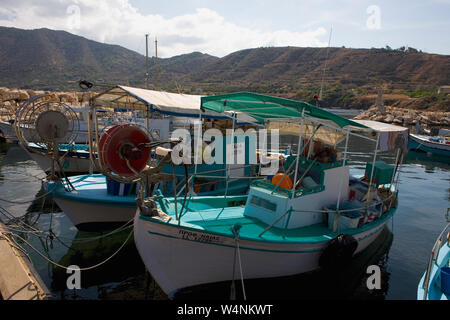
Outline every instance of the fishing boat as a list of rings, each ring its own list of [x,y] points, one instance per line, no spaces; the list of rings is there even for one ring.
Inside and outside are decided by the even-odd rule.
[[[409,141],[409,149],[415,151],[425,152],[442,156],[450,157],[450,138],[442,136],[437,136],[433,137],[424,135],[410,134]]]
[[[76,175],[92,173],[98,171],[90,160],[89,144],[74,144],[69,145],[65,144],[59,146],[60,161],[61,163],[60,173],[64,173],[66,175]],[[39,166],[44,172],[49,173],[52,161],[46,145],[41,143],[29,142],[27,143],[21,144],[30,156]],[[150,130],[149,135],[157,137],[158,139],[167,140],[170,134],[172,127],[173,118],[166,118],[162,119],[149,119]],[[134,118],[130,119],[127,119],[127,123],[134,123],[143,128],[145,128],[144,120],[139,118]],[[118,123],[124,123],[125,119],[122,117],[109,122],[109,126]],[[98,157],[94,152],[93,157]],[[85,136],[87,139],[87,132]]]
[[[89,146],[85,144],[73,144],[69,145],[59,145],[59,151],[61,167],[61,171],[66,175],[70,175],[93,172],[96,171],[93,166],[90,160],[89,150]],[[46,146],[38,143],[28,142],[26,148],[24,148],[29,155],[38,165],[44,172],[49,173],[51,169],[51,157],[50,157]]]
[[[433,247],[430,256],[427,268],[420,281],[418,286],[417,295],[417,300],[449,300],[450,296],[450,222],[440,234]]]
[[[87,127],[88,123],[87,119],[90,108],[87,104],[86,106],[82,107],[69,106],[73,111],[76,118],[78,128],[77,129],[78,133],[75,139],[74,143],[79,144],[86,144],[89,140],[88,136]],[[13,118],[8,121],[0,121],[0,132],[9,140],[14,143],[18,143],[20,140],[17,134],[17,129],[15,125],[15,119]],[[19,129],[23,132],[19,133],[24,136],[28,141],[35,142],[39,142],[39,139],[36,138],[35,128],[31,126],[26,125],[22,125]],[[47,99],[49,95],[37,95],[32,98],[25,103],[30,103],[30,101],[36,101],[40,99]],[[98,111],[99,112],[106,113],[106,110]],[[75,122],[75,119],[71,120]],[[19,115],[15,115],[16,117]]]
[[[144,198],[138,197],[138,208],[134,222],[134,234],[136,246],[148,270],[165,293],[172,297],[179,289],[210,283],[240,279],[245,299],[244,279],[281,277],[313,271],[321,267],[332,266],[362,251],[374,241],[395,213],[397,204],[399,171],[407,145],[408,129],[371,121],[352,121],[313,106],[307,103],[251,93],[236,93],[202,98],[201,109],[219,112],[244,112],[258,123],[266,125],[268,121],[293,122],[299,123],[297,154],[289,156],[271,181],[264,179],[252,181],[248,195],[172,198],[164,198],[161,193]],[[374,145],[373,161],[367,163],[364,177],[350,176],[348,150],[350,137],[355,135],[361,137]],[[397,150],[394,165],[377,160],[377,154]],[[345,144],[343,155],[337,153],[335,147],[341,142]]]
[[[91,174],[75,176],[55,181],[46,181],[43,186],[51,195],[55,201],[79,230],[102,230],[121,225],[133,219],[136,211],[136,196],[140,186],[130,177],[124,181],[115,181],[117,173],[105,167],[103,162],[98,160],[98,154],[104,154],[101,148],[93,141],[103,141],[99,134],[84,151],[79,151],[90,156],[101,174]],[[245,194],[249,186],[249,177],[256,177],[259,173],[259,169],[247,162],[243,164],[226,165],[222,164],[194,164],[187,166],[173,166],[168,164],[161,166],[161,173],[171,177],[166,180],[156,182],[152,189],[161,189],[166,196],[173,196],[174,192],[181,194],[189,189],[190,194],[213,195],[220,195],[226,192],[231,195],[238,194]],[[118,86],[109,89],[95,97],[91,103],[94,113],[96,108],[125,108],[131,110],[139,110],[159,113],[164,115],[200,119],[216,119],[228,120],[228,117],[212,112],[201,112],[200,107],[200,96],[187,95],[155,91],[129,87]],[[222,141],[224,161],[225,161],[227,147],[231,142],[231,137],[224,136]],[[169,132],[158,127],[158,137],[167,139]],[[136,126],[124,126],[125,130],[143,135]],[[149,137],[155,128],[149,118],[147,122]],[[91,128],[93,133],[100,132],[94,120]],[[109,138],[109,133],[107,129],[102,136]],[[244,149],[249,147],[248,143],[244,142]],[[245,115],[238,118],[245,121]],[[114,132],[115,127],[108,128]],[[225,182],[227,176],[231,181]],[[238,125],[247,123],[240,121]],[[191,177],[195,172],[196,178]]]

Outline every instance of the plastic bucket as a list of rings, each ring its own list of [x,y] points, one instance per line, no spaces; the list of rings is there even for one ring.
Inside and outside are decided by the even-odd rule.
[[[444,267],[442,268],[441,269],[441,286],[442,292],[446,295],[450,295],[450,267]]]

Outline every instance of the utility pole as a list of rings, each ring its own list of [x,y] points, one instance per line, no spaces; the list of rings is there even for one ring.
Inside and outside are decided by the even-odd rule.
[[[157,37],[155,37],[155,89],[158,90],[158,44]]]
[[[331,43],[332,36],[333,30],[332,26],[331,26],[329,38],[328,47],[326,53],[326,59],[324,67],[322,74],[321,85],[320,89],[319,96],[316,102],[316,106],[318,106],[319,101],[322,101],[323,95],[323,89],[324,79],[328,61],[329,54]]]
[[[144,35],[146,36],[146,89],[149,89],[149,68],[148,49],[148,38],[149,34]],[[147,105],[146,112],[146,128],[148,133],[149,131],[149,126],[150,128],[149,119],[150,115],[149,114],[149,108]]]
[[[146,89],[149,89],[149,66],[148,49],[148,40],[149,34],[147,34],[145,35],[146,39],[146,77],[145,81],[146,85]]]

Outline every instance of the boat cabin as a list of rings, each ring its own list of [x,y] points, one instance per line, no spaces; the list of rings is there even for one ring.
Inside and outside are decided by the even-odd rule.
[[[310,159],[303,158],[299,161],[298,168],[299,178],[294,191],[291,189],[286,189],[267,180],[257,180],[251,185],[245,209],[245,215],[251,217],[255,218],[269,225],[278,220],[273,227],[292,229],[324,222],[324,213],[315,211],[323,211],[323,208],[337,203],[338,197],[340,197],[342,202],[348,199],[349,189],[349,166],[344,164],[342,160],[324,164]],[[295,156],[290,156],[285,163],[286,169],[295,160]],[[298,214],[286,214],[287,211],[298,212]],[[285,174],[285,179],[293,180]]]

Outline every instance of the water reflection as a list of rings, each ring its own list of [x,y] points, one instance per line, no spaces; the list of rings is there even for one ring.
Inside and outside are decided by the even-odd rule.
[[[128,286],[124,284],[138,284],[138,287],[143,287],[142,280],[146,277],[145,267],[142,262],[136,248],[132,236],[120,251],[105,263],[91,270],[82,271],[81,284],[82,290],[77,290],[75,295],[71,291],[67,289],[66,281],[68,276],[66,270],[55,266],[52,267],[53,276],[50,288],[62,298],[67,299],[90,299],[107,298],[110,293],[117,295]],[[58,260],[58,264],[65,266],[76,265],[82,268],[93,266],[103,262],[117,252],[117,251],[127,239],[131,230],[130,228],[119,233],[107,237],[92,241],[90,238],[102,236],[98,233],[77,232],[72,243],[65,254]],[[135,292],[139,291],[138,295],[133,297],[135,299],[141,299],[145,293],[145,289],[141,291],[134,289]],[[126,295],[130,296],[129,291]]]
[[[420,165],[425,167],[425,172],[430,173],[434,173],[436,169],[446,171],[450,171],[450,158],[442,156],[437,155],[433,155],[421,152],[409,151],[407,156],[405,160],[405,164],[409,164]]]
[[[425,268],[429,251],[442,228],[444,208],[448,208],[450,200],[449,176],[450,166],[449,161],[422,153],[408,152],[400,181],[400,199],[395,220],[395,242],[391,231],[387,227],[371,246],[354,258],[346,269],[275,279],[245,280],[247,296],[251,299],[265,298],[278,299],[317,299],[328,298],[351,299],[414,299],[418,282]],[[19,233],[49,259],[66,266],[74,264],[84,267],[92,266],[111,256],[124,241],[129,233],[125,231],[112,237],[85,243],[77,241],[101,234],[79,233],[65,215],[47,198],[43,199],[40,179],[31,179],[32,183],[0,181],[0,198],[15,200],[36,200],[22,205],[0,202],[1,206],[20,219],[12,222],[32,225],[45,233],[40,237],[24,233]],[[81,290],[73,291],[65,289],[68,275],[64,269],[58,268],[48,263],[26,246],[34,265],[41,277],[58,299],[164,299],[168,298],[148,276],[131,239],[116,256],[97,269],[83,272]],[[0,174],[7,178],[21,179],[33,176],[45,176],[39,168],[18,145],[9,145],[1,156]],[[230,282],[220,284],[201,286],[184,290],[175,297],[185,299],[212,299],[217,298],[230,299]],[[372,161],[373,155],[369,154],[375,146],[360,138],[354,138],[349,154],[352,173],[359,174],[364,172],[367,161]],[[369,291],[365,285],[367,265],[380,265],[382,272],[382,290]],[[281,149],[291,145],[295,151],[299,138],[282,136]],[[384,153],[378,158],[392,164],[396,157],[392,154]],[[241,291],[237,280],[237,293],[239,298]],[[52,238],[48,236],[50,230],[56,235]],[[344,150],[341,143],[337,148]]]

